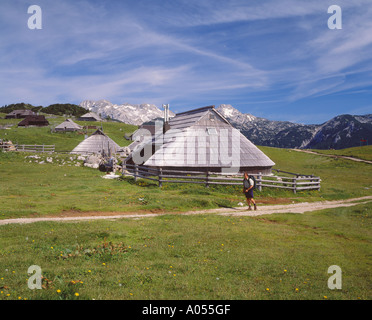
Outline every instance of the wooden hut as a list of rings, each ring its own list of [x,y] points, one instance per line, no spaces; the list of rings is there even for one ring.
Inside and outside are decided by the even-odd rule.
[[[144,140],[140,138],[144,136],[142,135],[149,133],[154,136],[155,134],[155,126],[157,121],[159,121],[163,122],[164,120],[163,118],[159,117],[143,123],[139,126],[137,130],[132,133],[129,138],[130,139],[133,141]]]
[[[90,113],[87,113],[83,115],[78,118],[79,121],[102,121],[102,119],[96,114],[92,112],[88,112]]]
[[[26,116],[37,115],[34,112],[28,109],[24,109],[26,110],[15,110],[9,113],[5,116],[5,119],[20,119],[28,117]]]
[[[19,124],[18,122],[18,126],[26,126],[24,127],[31,126],[48,126],[49,124],[49,123],[43,115],[28,115],[30,116],[26,116]]]
[[[233,172],[242,172],[270,174],[275,163],[270,159],[250,141],[236,129],[212,106],[208,106],[178,114],[169,120],[168,126],[164,125],[164,130],[151,138],[137,144],[125,162],[129,164],[141,164],[148,167],[182,171],[225,172],[229,169]]]
[[[83,141],[70,152],[76,154],[101,154],[108,155],[120,152],[122,148],[110,138],[99,129]]]
[[[70,119],[66,119],[65,121],[55,127],[54,131],[59,132],[69,132],[78,131],[82,129],[82,126],[79,125]]]

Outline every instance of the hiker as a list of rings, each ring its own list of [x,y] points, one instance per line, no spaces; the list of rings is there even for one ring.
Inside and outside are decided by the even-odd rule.
[[[246,197],[248,205],[248,210],[252,210],[251,205],[252,202],[254,206],[254,210],[257,210],[257,207],[254,198],[253,192],[254,184],[254,180],[253,178],[248,176],[247,172],[244,172],[243,189],[243,191]]]

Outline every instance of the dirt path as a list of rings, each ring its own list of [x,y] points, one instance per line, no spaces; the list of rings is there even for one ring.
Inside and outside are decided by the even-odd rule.
[[[313,151],[300,149],[292,149],[290,150],[301,152],[313,154],[323,156],[335,158],[341,158],[354,161],[361,162],[365,163],[372,164],[372,161],[365,160],[357,158],[347,156],[337,155],[324,154]]]
[[[181,213],[131,214],[125,214],[125,213],[113,215],[112,213],[99,212],[89,215],[79,216],[57,217],[24,218],[0,220],[0,225],[13,224],[25,224],[43,221],[60,222],[66,222],[108,219],[131,218],[136,219],[154,217],[167,214],[189,215],[198,214],[215,214],[227,216],[254,216],[271,214],[276,213],[297,213],[301,214],[307,212],[331,208],[344,207],[348,207],[363,203],[367,203],[372,201],[372,196],[367,196],[365,197],[334,201],[325,201],[309,203],[301,203],[282,205],[270,205],[258,207],[258,211],[248,211],[246,207],[227,208],[211,209],[207,210],[193,211]]]

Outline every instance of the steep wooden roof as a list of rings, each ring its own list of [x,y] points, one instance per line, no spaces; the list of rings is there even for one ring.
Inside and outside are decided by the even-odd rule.
[[[79,121],[80,119],[84,121],[84,119],[95,119],[97,121],[101,121],[101,118],[96,114],[92,112],[88,112],[90,113],[87,113],[79,117]]]
[[[49,124],[49,123],[43,115],[27,115],[19,124],[18,122],[18,126],[29,126],[33,125],[38,126],[48,126]]]
[[[65,121],[55,127],[55,130],[59,130],[57,129],[64,130],[68,129],[73,130],[79,130],[83,128],[70,119],[66,119]]]
[[[271,167],[276,164],[270,159],[238,130],[232,127],[230,123],[212,107],[206,107],[176,115],[170,122],[171,128],[163,137],[163,143],[160,147],[144,164],[149,166],[170,167],[207,167],[212,168],[233,166],[246,167]]]
[[[156,145],[157,151],[153,154],[145,161],[144,165],[149,166],[161,167],[198,168],[219,168],[232,166],[244,168],[255,167],[261,167],[270,168],[276,164],[269,158],[249,140],[230,124],[228,120],[215,110],[213,105],[180,113],[170,120],[170,130],[165,133],[149,139],[136,143],[134,152],[139,152],[148,144]]]
[[[96,154],[104,152],[105,154],[120,152],[118,151],[122,148],[105,134],[99,129],[83,141],[71,151],[71,153],[82,154],[92,154],[96,153]]]

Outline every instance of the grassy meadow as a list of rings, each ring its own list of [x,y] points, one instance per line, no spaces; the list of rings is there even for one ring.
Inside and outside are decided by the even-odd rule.
[[[367,146],[357,147],[356,147],[338,150],[321,150],[315,149],[311,151],[313,151],[324,154],[332,155],[343,156],[353,157],[365,160],[372,161],[372,145]]]
[[[372,298],[372,257],[371,253],[372,235],[372,202],[348,208],[330,209],[303,214],[280,214],[252,217],[230,217],[211,214],[189,215],[166,214],[161,216],[143,219],[125,219],[77,222],[43,222],[21,225],[0,225],[0,300],[49,299],[63,300],[94,299],[271,299],[368,300]],[[160,188],[154,183],[127,177],[118,180],[102,179],[103,172],[85,167],[76,158],[68,154],[41,155],[42,164],[36,162],[31,153],[0,153],[0,219],[47,216],[78,215],[88,212],[105,212],[176,213],[191,210],[235,206],[244,200],[240,187],[165,184]],[[372,195],[372,165],[347,160],[330,158],[283,149],[260,147],[276,164],[274,168],[302,174],[313,174],[322,178],[321,191],[305,191],[294,194],[290,191],[265,188],[255,194],[259,206],[267,204],[342,199]],[[68,137],[63,134],[60,142],[45,128],[0,130],[0,138],[11,137],[22,143],[32,143],[38,129],[42,133],[37,143],[54,144],[62,149],[72,149],[80,137]],[[27,270],[33,264],[42,268],[43,290],[30,290],[27,285]],[[342,290],[331,290],[327,288],[328,268],[331,264],[342,267]],[[122,146],[125,142],[123,124],[107,122],[103,124],[106,133]]]
[[[43,222],[25,225],[7,225],[0,227],[0,299],[30,300],[35,299],[97,299],[142,299],[178,299],[182,300],[209,299],[299,300],[303,299],[322,300],[355,300],[372,298],[371,258],[372,224],[371,203],[348,208],[326,210],[304,214],[281,214],[253,217],[225,217],[208,214],[187,216],[169,215],[143,219],[123,219],[112,221],[108,220],[73,223],[57,223]],[[43,290],[30,290],[27,285],[29,276],[26,271],[31,264],[41,266],[43,278]],[[328,266],[337,265],[342,269],[342,290],[330,290],[327,285],[328,277]]]
[[[306,174],[313,174],[321,178],[321,191],[309,193],[304,191],[300,194],[309,200],[314,199],[323,199],[330,200],[343,199],[371,195],[372,191],[372,166],[369,164],[356,162],[348,160],[336,158],[331,158],[284,149],[264,147],[259,148],[276,163],[275,168],[295,173]]]
[[[91,211],[132,212],[182,212],[190,210],[224,207],[235,207],[245,199],[240,186],[211,186],[207,189],[204,185],[170,184],[164,183],[162,188],[151,182],[139,179],[135,184],[133,178],[127,177],[117,180],[102,179],[103,173],[97,170],[81,166],[83,161],[69,160],[78,158],[67,154],[39,155],[44,163],[36,163],[29,153],[0,153],[0,177],[2,182],[0,186],[0,199],[2,206],[0,213],[0,219],[33,216],[53,215]],[[347,160],[329,158],[287,150],[262,147],[263,151],[277,163],[275,167],[286,171],[320,175],[321,179],[321,191],[304,191],[294,194],[289,190],[266,188],[261,192],[255,191],[255,197],[260,205],[280,203],[307,202],[323,200],[345,199],[370,195],[372,188],[372,167],[368,164],[358,163]],[[46,158],[53,158],[53,163],[47,163]]]
[[[9,140],[16,144],[22,144],[55,145],[55,150],[58,152],[68,152],[75,148],[80,142],[84,140],[84,134],[75,132],[60,133],[54,133],[50,130],[63,122],[66,118],[59,116],[53,116],[46,114],[45,115],[50,125],[45,127],[31,127],[27,128],[23,127],[17,127],[17,124],[22,120],[18,119],[0,119],[0,126],[9,125],[13,125],[7,129],[0,130],[0,138]],[[123,147],[124,146],[129,145],[130,142],[124,138],[125,133],[129,134],[135,131],[137,127],[132,125],[112,121],[102,122],[94,122],[78,121],[73,118],[73,121],[82,126],[96,126],[101,127],[101,123],[104,132],[119,145]],[[88,135],[94,132],[96,130],[90,129]]]

